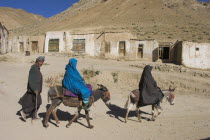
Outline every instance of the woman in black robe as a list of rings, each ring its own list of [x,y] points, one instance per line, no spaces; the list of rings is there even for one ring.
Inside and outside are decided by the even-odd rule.
[[[26,118],[29,114],[31,116],[33,120],[38,119],[37,116],[37,112],[39,108],[42,103],[41,93],[42,91],[42,86],[43,80],[41,70],[40,72],[40,67],[41,67],[44,61],[44,56],[41,56],[37,58],[35,64],[31,66],[31,68],[29,72],[28,80],[27,91],[20,99],[18,103],[22,106],[22,111],[20,112],[23,119],[26,120]]]
[[[160,105],[160,102],[164,96],[162,92],[158,86],[151,73],[153,67],[149,65],[148,65],[144,68],[139,84],[139,89],[140,93],[139,102],[139,106],[144,106],[148,105],[157,104],[161,109]]]

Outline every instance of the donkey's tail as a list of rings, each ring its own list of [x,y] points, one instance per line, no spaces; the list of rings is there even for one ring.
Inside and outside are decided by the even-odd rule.
[[[127,109],[129,104],[130,104],[130,95],[129,93],[128,98],[124,107],[126,109]]]

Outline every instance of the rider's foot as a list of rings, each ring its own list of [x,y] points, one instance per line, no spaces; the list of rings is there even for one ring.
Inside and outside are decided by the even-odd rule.
[[[20,111],[21,117],[22,117],[24,121],[26,121],[26,117],[27,115],[22,111],[24,110]]]
[[[162,110],[162,107],[159,105],[154,106],[158,109]]]
[[[89,104],[87,103],[82,105],[82,109],[89,111]]]

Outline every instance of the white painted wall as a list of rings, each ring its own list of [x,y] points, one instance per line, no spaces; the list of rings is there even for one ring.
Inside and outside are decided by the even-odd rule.
[[[49,44],[49,40],[52,39],[59,39],[59,52],[65,52],[65,44],[63,38],[64,32],[62,31],[55,31],[53,32],[47,32],[46,34],[45,45],[44,52],[47,53],[48,52]]]
[[[43,52],[47,53],[48,52],[49,44],[49,40],[52,39],[59,39],[59,52],[70,52],[72,53],[73,44],[73,40],[76,39],[85,39],[85,53],[91,56],[95,56],[96,52],[95,45],[95,35],[93,34],[72,34],[68,31],[62,32],[64,31],[57,31],[53,32],[48,32],[46,33],[45,46],[45,51]]]
[[[71,51],[69,52],[73,52],[71,50],[73,47],[73,40],[76,39],[85,39],[85,53],[91,56],[95,56],[95,44],[94,39],[95,41],[94,34],[87,34],[83,35],[75,34],[70,35],[70,33],[67,40],[68,44],[67,48],[69,49],[66,49]]]
[[[183,42],[182,47],[182,64],[188,67],[204,69],[209,69],[210,67],[210,43],[201,43],[187,42]],[[199,51],[196,51],[196,48],[199,48]]]
[[[150,60],[151,61],[153,57],[153,51],[159,47],[157,46],[159,46],[157,41],[155,40],[151,41],[142,41],[136,42],[136,48],[135,46],[136,50],[136,57],[137,59],[138,46],[139,44],[143,44],[143,59],[146,60]]]

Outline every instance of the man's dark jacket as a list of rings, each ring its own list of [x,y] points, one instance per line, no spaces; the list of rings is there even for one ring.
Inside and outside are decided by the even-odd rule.
[[[29,73],[28,80],[27,91],[23,96],[21,99],[20,97],[19,104],[21,104],[24,110],[24,108],[29,108],[34,107],[35,109],[36,101],[36,96],[35,91],[38,91],[37,100],[37,106],[40,106],[42,103],[41,95],[40,94],[42,90],[42,86],[43,82],[42,75],[40,71],[40,68],[39,68],[36,64],[32,65],[30,70]]]

